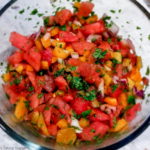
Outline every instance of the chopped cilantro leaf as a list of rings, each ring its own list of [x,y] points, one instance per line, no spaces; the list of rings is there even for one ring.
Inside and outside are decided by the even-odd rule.
[[[63,75],[64,75],[64,68],[63,68],[59,70],[54,73],[54,76],[57,77]]]
[[[74,66],[70,67],[71,72],[72,71],[74,71],[78,68],[75,66]]]
[[[103,21],[106,22],[106,21],[111,19],[111,17],[109,16],[107,16],[103,18]]]
[[[116,84],[111,86],[112,92],[114,92],[118,87],[118,85]]]
[[[117,120],[115,116],[113,119],[113,128],[115,128],[117,124]]]
[[[148,40],[150,40],[150,33],[148,36]]]
[[[123,11],[120,9],[117,11],[120,13]]]
[[[113,10],[110,10],[111,13],[115,13],[117,11]]]
[[[49,110],[49,106],[46,106],[44,110]]]
[[[81,113],[82,117],[86,118],[89,114],[90,116],[90,114],[92,110],[87,110],[83,112],[82,111],[82,115]]]
[[[48,26],[49,24],[49,17],[45,17],[43,20],[45,26]]]
[[[139,30],[142,28],[138,26],[137,25],[136,29]]]
[[[128,102],[128,104],[135,104],[135,97],[133,95],[129,95],[127,100]]]
[[[31,15],[35,15],[39,12],[38,11],[37,9],[33,9],[30,14]]]
[[[112,41],[111,38],[108,38],[107,41],[109,43],[113,42]]]
[[[29,92],[34,91],[34,87],[32,86],[31,85],[28,89]]]
[[[118,64],[119,64],[118,60],[117,60],[113,58],[112,61],[114,67]]]
[[[40,17],[44,15],[45,14],[39,13],[38,12],[38,17]]]
[[[94,133],[95,133],[95,129],[91,129],[91,132]]]
[[[85,95],[81,96],[86,100],[91,101],[95,99],[96,97],[96,91],[94,90],[88,92],[86,92]]]
[[[90,41],[95,42],[96,40],[96,38],[92,38],[92,40]]]
[[[21,75],[21,77],[14,79],[13,82],[15,85],[19,85],[21,83],[22,77]]]
[[[26,11],[23,9],[19,11],[19,14],[22,14]]]
[[[95,14],[95,12],[93,10],[91,13],[91,16],[94,16]]]
[[[93,54],[93,57],[97,59],[101,59],[104,58],[107,52],[108,51],[102,51],[101,49],[97,48]]]
[[[45,94],[41,93],[39,94],[38,94],[37,98],[38,96],[38,100],[39,99],[43,97],[44,95]]]
[[[30,101],[24,101],[24,103],[27,109],[30,107]]]
[[[65,115],[63,113],[60,117],[61,119],[65,118]]]
[[[61,26],[59,27],[62,31],[66,31],[66,25]]]
[[[148,65],[146,72],[147,77],[150,73],[150,69]]]

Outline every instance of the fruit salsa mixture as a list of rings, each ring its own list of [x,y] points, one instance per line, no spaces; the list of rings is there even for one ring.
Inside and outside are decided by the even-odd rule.
[[[8,65],[6,73],[2,75],[4,82],[4,89],[10,101],[14,106],[14,114],[17,119],[21,121],[28,122],[42,135],[55,139],[57,143],[66,144],[74,144],[78,141],[87,142],[100,142],[108,133],[119,133],[127,130],[129,122],[133,120],[136,116],[137,112],[141,110],[141,104],[136,102],[136,99],[144,99],[144,88],[148,83],[148,79],[141,76],[140,70],[142,67],[141,57],[136,55],[134,46],[129,39],[123,39],[117,35],[119,30],[116,24],[112,22],[110,16],[104,15],[100,19],[93,11],[94,4],[90,2],[76,2],[72,5],[75,9],[74,12],[64,8],[59,8],[53,16],[44,17],[44,25],[40,28],[39,32],[26,36],[16,32],[12,32],[10,36],[10,43],[17,49],[12,55],[8,57]]]

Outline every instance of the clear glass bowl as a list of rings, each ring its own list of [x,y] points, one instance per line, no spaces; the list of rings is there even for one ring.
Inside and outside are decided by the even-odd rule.
[[[36,133],[32,131],[35,131],[27,124],[23,123],[19,123],[14,116],[12,107],[6,97],[2,87],[2,80],[0,80],[0,118],[0,127],[10,136],[17,141],[30,148],[31,149],[62,149],[69,150],[84,149],[88,150],[95,149],[116,149],[130,142],[143,132],[150,124],[150,102],[147,95],[150,91],[149,86],[146,90],[146,95],[145,99],[141,101],[142,103],[142,111],[138,113],[137,117],[134,121],[130,123],[128,132],[127,132],[122,135],[115,135],[109,138],[100,145],[91,145],[69,146],[61,146],[57,144],[52,140],[41,137]],[[144,75],[146,71],[147,66],[150,65],[150,41],[148,40],[148,36],[150,33],[149,26],[150,28],[150,14],[146,10],[133,0],[93,0],[95,6],[94,11],[101,16],[105,13],[111,16],[113,21],[121,28],[119,34],[126,38],[130,38],[133,42],[135,46],[138,55],[142,56],[143,61],[143,65],[142,74]],[[0,18],[0,44],[0,61],[4,63],[4,65],[0,67],[0,75],[4,72],[6,66],[6,62],[7,56],[11,54],[13,50],[11,46],[8,41],[10,32],[15,31],[22,33],[27,35],[37,31],[42,24],[42,18],[36,15],[30,15],[31,11],[36,8],[38,9],[39,13],[43,13],[46,15],[52,14],[55,9],[51,6],[53,5],[71,8],[71,2],[67,2],[67,0],[34,0],[30,1],[24,0],[12,0],[9,4],[4,7],[0,13],[1,17]],[[19,11],[25,9],[24,13],[20,14]],[[115,10],[117,13],[111,13],[110,10]],[[139,26],[142,29],[138,29]]]

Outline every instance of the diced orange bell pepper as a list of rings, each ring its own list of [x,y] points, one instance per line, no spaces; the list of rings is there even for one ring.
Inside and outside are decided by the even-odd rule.
[[[57,35],[59,33],[59,29],[60,28],[57,27],[53,28],[50,32],[50,34],[52,37]]]
[[[6,82],[10,81],[11,77],[11,74],[10,73],[6,73],[2,75],[2,77],[4,81],[5,82]]]
[[[21,64],[20,64],[16,67],[16,71],[21,74],[24,68],[25,67]]]
[[[26,65],[25,67],[26,71],[32,72],[33,71],[33,67],[30,65]]]
[[[68,122],[64,119],[62,119],[57,122],[57,126],[60,128],[67,128],[68,126]]]
[[[83,62],[86,62],[86,57],[79,57],[79,60]]]
[[[49,65],[48,61],[41,61],[41,68],[45,70],[48,70],[49,69]]]
[[[37,123],[37,126],[42,133],[43,134],[46,136],[49,136],[49,133],[47,127],[45,123],[44,118],[42,113],[40,113]]]
[[[52,57],[52,63],[55,63],[57,61],[57,57]]]
[[[92,16],[87,19],[86,20],[87,25],[88,24],[96,22],[98,20],[98,16],[96,15],[94,15]]]
[[[77,135],[76,137],[75,129],[73,128],[63,128],[65,129],[61,129],[58,131],[56,139],[57,143],[68,144],[72,144],[76,141]]]
[[[35,44],[37,49],[38,49],[40,52],[43,48],[42,44],[39,38],[35,40]]]
[[[26,113],[27,113],[27,109],[25,103],[27,101],[24,97],[20,97],[17,103],[16,102],[15,112],[16,113],[14,113],[17,119],[22,120],[23,120]]]
[[[141,69],[143,65],[142,64],[142,60],[141,56],[137,56],[137,69],[140,70]]]
[[[128,103],[127,102],[127,94],[125,93],[121,93],[119,97],[118,96],[118,101],[120,105],[124,108],[126,108]]]
[[[85,118],[81,118],[79,121],[79,123],[80,127],[84,128],[88,126],[89,126],[89,120],[88,120]]]
[[[69,51],[71,55],[72,51],[73,53],[74,51],[72,47],[73,46],[67,46],[65,49]]]
[[[108,104],[113,106],[117,106],[118,104],[117,99],[115,98],[109,97],[107,97],[104,99],[104,103],[105,102]]]
[[[50,38],[50,33],[46,33],[41,39],[42,44],[44,48],[46,48],[50,47],[51,43]]]
[[[125,119],[121,119],[119,120],[118,120],[115,127],[110,129],[109,131],[112,132],[119,132],[120,131],[128,125],[127,121]]]
[[[38,111],[33,111],[31,117],[31,123],[36,124],[37,124],[40,114]]]
[[[138,82],[140,82],[142,79],[141,74],[139,70],[135,68],[133,68],[132,73],[131,71],[130,77],[133,81]]]
[[[67,50],[65,50],[61,48],[55,47],[55,49],[53,51],[53,55],[58,58],[66,59],[70,54],[71,53]]]
[[[79,9],[81,4],[80,2],[76,2],[72,5],[75,7]]]

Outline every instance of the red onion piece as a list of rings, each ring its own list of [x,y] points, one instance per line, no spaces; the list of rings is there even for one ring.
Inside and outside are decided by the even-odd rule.
[[[117,35],[119,31],[119,27],[113,22],[111,27],[107,29],[109,30],[107,31],[111,31],[109,32],[113,35],[111,36],[116,36]]]

